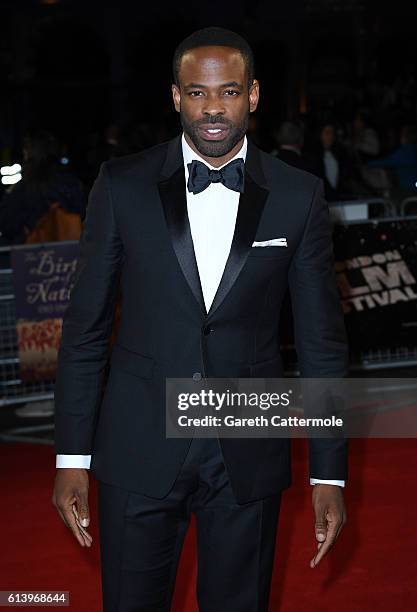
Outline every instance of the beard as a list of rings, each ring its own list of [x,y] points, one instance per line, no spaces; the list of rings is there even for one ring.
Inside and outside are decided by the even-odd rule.
[[[245,135],[248,129],[249,116],[249,112],[245,114],[240,123],[234,123],[227,119],[221,116],[212,116],[208,118],[203,118],[197,121],[189,122],[182,109],[180,109],[180,119],[184,131],[189,137],[198,151],[204,156],[214,158],[223,156],[230,152],[235,146]],[[227,137],[220,141],[212,141],[204,140],[199,134],[198,128],[202,125],[208,124],[222,124],[228,127],[229,131]]]

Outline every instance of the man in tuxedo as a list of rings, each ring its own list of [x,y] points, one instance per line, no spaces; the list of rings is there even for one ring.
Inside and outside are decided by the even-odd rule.
[[[174,56],[173,102],[180,115],[183,133],[170,141],[137,154],[104,163],[91,192],[81,237],[77,272],[63,326],[55,391],[57,469],[53,503],[81,546],[90,546],[88,496],[88,468],[97,476],[99,491],[99,519],[104,611],[169,610],[181,548],[192,511],[196,515],[198,558],[197,596],[200,612],[250,612],[267,611],[281,493],[291,483],[289,439],[167,437],[165,430],[165,381],[167,377],[200,380],[209,377],[279,377],[283,375],[278,336],[279,312],[288,285],[294,313],[296,345],[302,377],[337,377],[346,375],[348,359],[345,331],[334,275],[331,228],[321,180],[261,151],[246,137],[249,115],[257,108],[259,93],[251,48],[239,35],[219,27],[196,31],[179,45]],[[334,543],[346,519],[342,488],[347,475],[347,451],[345,439],[311,439],[309,455],[317,550],[309,565],[316,566]],[[109,342],[119,284],[122,297],[119,333],[109,356]]]

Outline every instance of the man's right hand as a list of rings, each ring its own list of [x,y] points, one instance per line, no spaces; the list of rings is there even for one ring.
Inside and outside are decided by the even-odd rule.
[[[89,514],[88,495],[89,481],[87,469],[73,468],[58,468],[57,471],[52,499],[52,502],[67,527],[71,530],[81,546],[85,546],[90,547],[92,543],[92,537],[85,529],[89,524]]]

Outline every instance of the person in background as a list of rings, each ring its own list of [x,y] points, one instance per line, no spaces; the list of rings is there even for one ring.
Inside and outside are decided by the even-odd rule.
[[[354,117],[351,126],[351,136],[350,145],[357,155],[360,161],[365,162],[379,155],[380,151],[380,144],[379,137],[375,129],[371,128],[367,113],[363,110],[359,110]]]
[[[288,164],[304,170],[310,171],[312,170],[311,165],[303,154],[304,138],[304,131],[301,125],[290,121],[284,121],[279,127],[275,135],[275,139],[279,147],[271,153]]]
[[[392,171],[392,175],[395,180],[397,188],[409,195],[416,193],[417,175],[417,130],[416,126],[407,125],[402,127],[400,138],[400,145],[393,151],[384,157],[374,160],[368,161],[368,166],[372,168],[390,168]]]
[[[122,156],[137,153],[156,144],[163,141],[159,136],[161,132],[161,126],[148,122],[130,121],[123,125],[115,124],[110,124],[101,132],[93,136],[91,146],[87,156],[87,172],[85,181],[89,188],[91,187],[102,163],[111,159]]]
[[[334,201],[345,198],[349,190],[347,186],[348,162],[347,156],[341,144],[337,142],[335,125],[331,122],[326,122],[320,126],[318,133],[318,139],[316,147],[311,156],[311,171],[319,177],[323,179],[325,190],[325,197],[330,201]]]
[[[49,210],[50,205],[55,203],[68,212],[79,214],[83,218],[86,207],[86,196],[82,183],[68,170],[60,162],[60,152],[58,144],[54,136],[46,131],[40,130],[28,134],[24,139],[23,148],[22,180],[6,190],[0,202],[0,228],[2,243],[11,245],[24,243],[28,235],[35,227],[38,222]]]

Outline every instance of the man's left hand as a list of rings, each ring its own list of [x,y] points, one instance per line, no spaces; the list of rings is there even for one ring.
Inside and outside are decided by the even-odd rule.
[[[334,544],[347,520],[346,511],[343,495],[342,487],[330,484],[317,484],[313,486],[312,501],[315,514],[315,533],[318,544],[318,551],[314,558],[310,561],[310,567],[313,568],[318,564]]]

